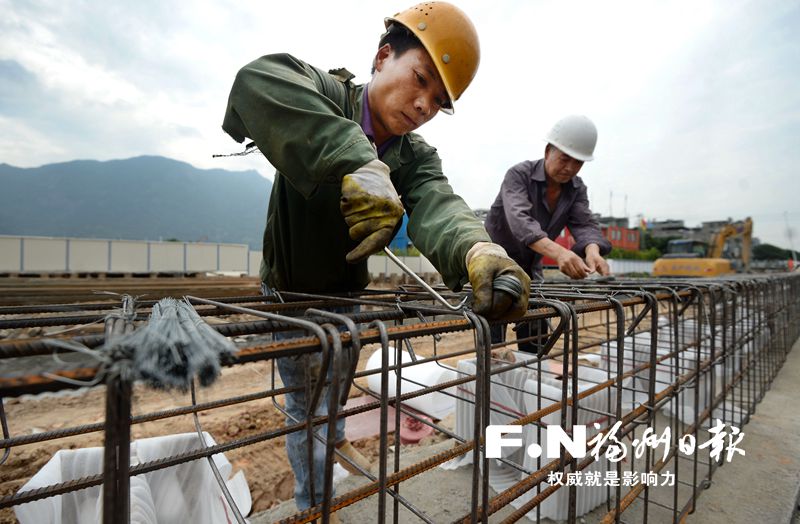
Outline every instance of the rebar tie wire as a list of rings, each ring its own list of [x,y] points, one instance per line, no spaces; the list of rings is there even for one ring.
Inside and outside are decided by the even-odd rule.
[[[694,374],[689,374],[688,378],[686,376],[684,381],[680,382],[676,385],[676,389],[680,388],[688,383],[694,379],[696,379],[696,372],[695,370]],[[694,296],[692,296],[688,302],[688,304],[684,304],[684,307],[681,309],[680,313],[684,313],[688,307],[692,306],[691,305],[694,301]],[[677,289],[675,288],[680,289],[679,285],[674,287],[670,288],[669,288],[673,294],[673,298],[675,298],[675,294],[678,293],[674,290]],[[706,318],[702,319],[708,321],[707,314],[709,313],[703,309],[700,314],[704,317]],[[795,335],[796,333],[796,326],[793,325],[791,329],[792,333],[790,334]],[[669,358],[670,356],[671,355],[666,355],[662,358]],[[650,406],[645,406],[645,410],[646,409],[651,408]],[[282,317],[281,320],[286,320],[286,317]],[[208,455],[202,454],[204,455],[199,455],[202,456],[210,456]],[[65,487],[62,483],[62,489]],[[701,290],[700,294],[704,293]],[[682,288],[686,290],[686,287]],[[321,341],[324,338],[320,338]],[[742,370],[743,373],[746,370]],[[700,344],[699,340],[697,343]],[[660,357],[659,361],[662,360]],[[748,366],[749,368],[749,364],[748,362]],[[736,343],[736,341],[733,342]],[[8,502],[7,499],[6,502]],[[584,298],[586,297],[581,297]],[[673,393],[674,395],[674,390]],[[641,405],[640,408],[642,407]]]

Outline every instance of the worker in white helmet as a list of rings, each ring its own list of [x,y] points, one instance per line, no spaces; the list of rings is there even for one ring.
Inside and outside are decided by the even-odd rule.
[[[326,72],[288,54],[267,55],[241,68],[231,90],[222,128],[237,141],[251,140],[277,170],[267,216],[261,272],[265,292],[335,293],[361,290],[368,285],[367,257],[388,245],[404,212],[409,216],[408,232],[416,247],[435,265],[447,286],[456,291],[469,282],[473,287],[473,311],[489,318],[518,319],[527,309],[530,278],[487,233],[465,202],[453,191],[443,173],[439,154],[414,131],[440,113],[450,113],[479,68],[480,50],[476,29],[463,11],[448,2],[425,2],[388,17],[373,60],[373,72],[369,84],[357,86],[344,68]],[[295,475],[295,502],[302,511],[322,502],[325,450],[315,446],[311,460],[305,431],[294,431],[286,437],[287,452]],[[314,354],[306,361],[285,356],[276,362],[285,388],[300,388],[320,372],[320,355]],[[287,423],[305,422],[309,414],[303,390],[286,393]],[[360,466],[370,467],[345,437],[343,418],[336,423],[336,446],[340,453]],[[495,277],[516,277],[522,287],[517,298],[492,286]],[[323,396],[317,414],[325,414],[327,402]]]
[[[513,166],[507,171],[498,195],[487,216],[485,226],[493,241],[504,247],[510,256],[535,280],[543,281],[542,258],[546,256],[556,260],[560,271],[572,279],[582,279],[593,273],[609,275],[609,266],[603,257],[611,250],[611,245],[604,237],[590,210],[586,186],[578,175],[584,163],[592,160],[597,140],[597,129],[590,119],[582,115],[569,115],[557,121],[547,135],[544,158],[535,161],[527,160]],[[554,241],[566,226],[577,242],[570,251]],[[493,342],[501,341],[496,331],[505,326],[494,326]],[[520,349],[533,352],[532,344],[522,343]],[[517,326],[517,338],[527,335]]]

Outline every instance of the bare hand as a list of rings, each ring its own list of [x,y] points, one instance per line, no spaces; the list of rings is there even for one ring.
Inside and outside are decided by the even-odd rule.
[[[594,269],[589,267],[578,255],[571,251],[564,249],[557,259],[558,266],[560,271],[573,279],[582,279],[589,275]]]
[[[603,276],[608,276],[610,273],[610,269],[608,264],[606,260],[601,256],[597,253],[587,253],[586,258],[586,264],[592,272],[596,271]]]

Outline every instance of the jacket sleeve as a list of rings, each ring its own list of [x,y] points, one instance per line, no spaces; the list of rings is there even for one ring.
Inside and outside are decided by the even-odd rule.
[[[578,188],[578,194],[568,216],[567,224],[576,241],[571,250],[582,257],[585,257],[585,248],[590,244],[594,243],[598,245],[602,257],[611,252],[611,246],[608,240],[604,238],[597,222],[592,216],[590,208],[586,186],[582,184]]]
[[[325,179],[340,179],[378,156],[358,124],[346,118],[342,109],[346,96],[342,84],[327,74],[287,54],[265,55],[243,67],[236,76],[230,94],[222,127],[231,137],[241,143],[246,137],[252,139],[271,164],[306,198],[310,198]]]
[[[456,195],[442,172],[441,161],[434,149],[427,145],[428,151],[418,156],[414,163],[399,175],[396,184],[409,215],[408,232],[414,244],[424,256],[428,258],[440,273],[446,286],[457,291],[468,281],[465,259],[468,251],[476,242],[492,242],[480,221],[460,196]]]
[[[524,163],[520,163],[508,170],[505,176],[500,189],[505,217],[512,235],[521,243],[527,246],[548,236],[542,228],[538,221],[534,218],[533,208],[536,204],[531,202],[526,182],[527,174]]]

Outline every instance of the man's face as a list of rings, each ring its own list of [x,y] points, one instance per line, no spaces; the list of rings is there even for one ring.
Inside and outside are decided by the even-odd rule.
[[[573,177],[577,175],[583,164],[583,162],[567,155],[552,145],[548,145],[545,152],[545,174],[551,179],[562,184],[570,181]]]
[[[368,95],[376,141],[380,143],[392,136],[399,136],[415,130],[433,118],[448,100],[444,85],[430,57],[423,48],[411,48],[398,57],[388,43],[380,48],[375,60],[375,69],[369,87]]]

